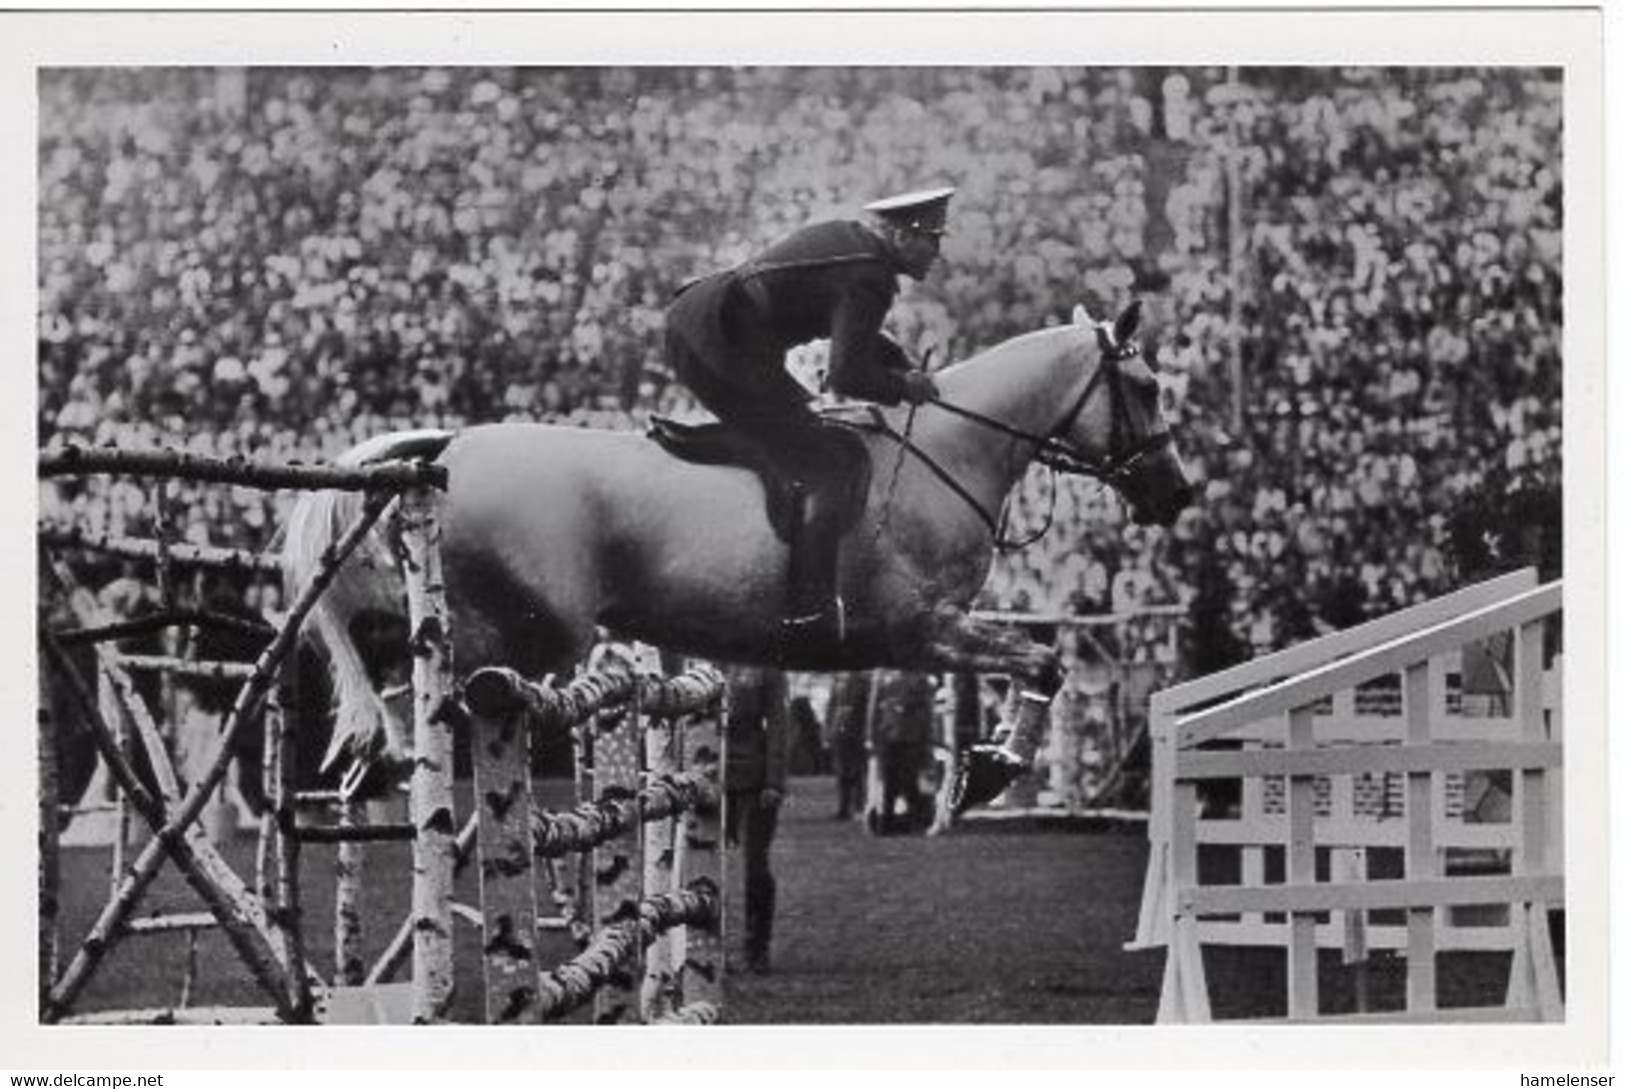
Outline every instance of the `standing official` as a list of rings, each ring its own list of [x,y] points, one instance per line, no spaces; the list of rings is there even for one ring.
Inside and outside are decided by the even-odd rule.
[[[832,687],[826,724],[837,793],[835,820],[849,819],[863,811],[868,755],[868,724],[872,675],[864,670],[836,674]]]
[[[770,867],[770,852],[786,790],[790,732],[788,687],[784,673],[768,667],[730,667],[723,781],[726,797],[725,837],[729,845],[739,847],[744,863],[744,944],[747,970],[762,975],[770,970],[770,952],[776,901],[776,881]]]
[[[874,715],[871,730],[881,769],[881,796],[878,807],[869,811],[870,830],[882,834],[900,830],[917,831],[924,828],[929,818],[919,780],[931,757],[935,690],[932,677],[924,672],[884,670],[875,674]],[[903,814],[896,811],[899,801],[903,806]]]

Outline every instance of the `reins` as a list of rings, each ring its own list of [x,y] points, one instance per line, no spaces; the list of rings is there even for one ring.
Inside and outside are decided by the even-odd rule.
[[[1091,477],[1111,487],[1130,476],[1144,458],[1168,445],[1172,435],[1165,431],[1148,437],[1132,449],[1120,454],[1125,444],[1119,363],[1138,354],[1138,346],[1131,340],[1123,345],[1103,345],[1102,360],[1066,413],[1044,434],[1038,435],[941,398],[931,398],[927,403],[978,425],[1034,447],[1032,459],[1052,472],[1048,511],[1041,527],[1020,541],[1012,541],[1004,535],[1010,517],[1008,496],[997,519],[950,472],[911,440],[917,406],[911,406],[905,430],[900,434],[876,411],[876,429],[900,445],[877,535],[889,524],[890,509],[905,454],[911,454],[972,509],[992,534],[994,547],[1001,552],[1016,551],[1030,546],[1045,536],[1053,525],[1058,489],[1053,476],[1057,472]],[[1101,383],[1105,381],[1110,399],[1111,427],[1107,456],[1102,462],[1091,458],[1064,437]]]

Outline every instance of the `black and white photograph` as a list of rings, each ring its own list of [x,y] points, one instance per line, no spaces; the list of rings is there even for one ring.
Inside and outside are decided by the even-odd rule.
[[[630,1052],[823,1066],[870,1058],[952,1065],[1607,1068],[1611,920],[1606,682],[1602,12],[1557,6],[1500,9],[199,12],[7,14],[8,328],[35,381],[8,423],[16,504],[37,514],[7,567],[35,622],[15,643],[4,915],[15,946],[3,1004],[26,1061],[81,1067],[629,1064]],[[1197,1025],[1213,1052],[1169,1049]]]

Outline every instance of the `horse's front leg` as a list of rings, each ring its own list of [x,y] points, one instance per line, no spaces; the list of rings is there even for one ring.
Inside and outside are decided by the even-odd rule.
[[[1059,656],[1053,648],[1040,645],[1019,629],[974,619],[961,610],[938,611],[927,647],[935,668],[960,672],[1009,674],[1018,687],[1014,699],[1014,720],[1000,724],[991,743],[973,746],[959,763],[950,797],[956,815],[999,796],[1018,776],[1030,770],[1044,735],[1051,702],[1062,682]]]

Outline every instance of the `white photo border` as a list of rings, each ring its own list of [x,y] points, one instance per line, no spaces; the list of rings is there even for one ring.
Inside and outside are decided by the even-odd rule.
[[[1566,766],[1568,1019],[1564,1025],[1385,1029],[1102,1026],[637,1029],[606,1038],[601,1030],[565,1028],[523,1033],[464,1027],[431,1030],[308,1028],[42,1029],[35,1010],[34,822],[33,546],[20,513],[6,536],[0,574],[11,603],[4,713],[0,834],[14,891],[0,900],[4,963],[20,965],[0,990],[0,1064],[63,1068],[492,1067],[829,1067],[1402,1068],[1551,1068],[1603,1062],[1607,1047],[1611,959],[1580,954],[1610,947],[1609,853],[1596,829],[1613,828],[1617,863],[1621,835],[1609,809],[1605,639],[1604,461],[1619,467],[1618,440],[1605,446],[1603,200],[1604,186],[1602,13],[1572,6],[1181,7],[1116,7],[1112,10],[971,8],[496,11],[65,11],[0,13],[0,132],[6,149],[0,218],[10,244],[0,256],[0,333],[27,390],[35,383],[36,95],[39,68],[68,65],[778,64],[1171,65],[1196,63],[1561,66],[1564,70],[1564,373],[1566,740],[1575,755]],[[6,510],[34,510],[35,400],[23,394],[4,403]]]

